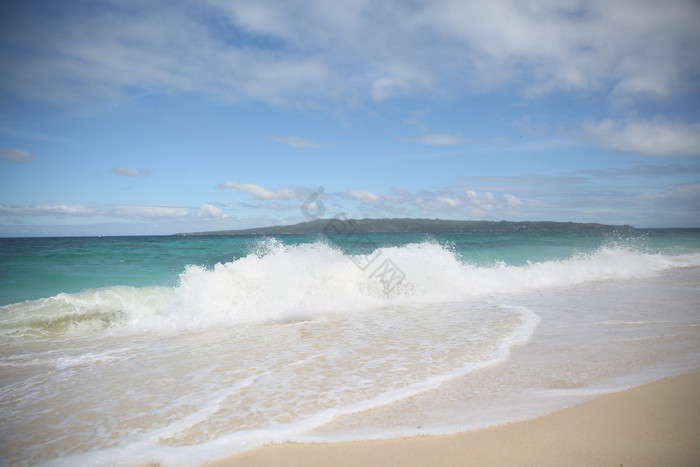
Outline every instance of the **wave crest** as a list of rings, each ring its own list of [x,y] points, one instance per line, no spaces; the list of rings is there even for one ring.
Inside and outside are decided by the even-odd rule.
[[[345,253],[333,245],[322,242],[286,245],[272,238],[258,243],[250,254],[230,262],[217,264],[212,269],[190,264],[180,275],[178,287],[114,287],[70,294],[5,306],[1,308],[3,334],[32,330],[51,333],[72,330],[99,330],[121,328],[136,330],[186,329],[260,322],[287,322],[312,319],[330,315],[369,312],[376,308],[422,306],[437,303],[467,301],[475,297],[517,294],[602,280],[630,280],[648,278],[668,269],[700,266],[700,254],[668,255],[648,253],[623,244],[604,246],[591,253],[575,255],[567,259],[537,262],[519,266],[497,263],[486,266],[463,261],[450,246],[429,242],[378,248],[364,255]]]

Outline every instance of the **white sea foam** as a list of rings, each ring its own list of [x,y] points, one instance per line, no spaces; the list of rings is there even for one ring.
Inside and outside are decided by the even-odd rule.
[[[377,249],[368,256],[373,262],[365,267],[367,259],[342,253],[339,249],[324,243],[318,243],[289,246],[270,239],[256,253],[232,262],[216,265],[212,270],[190,265],[180,277],[180,286],[174,289],[176,314],[173,319],[188,327],[270,321],[291,321],[341,313],[346,314],[381,307],[462,301],[481,296],[520,293],[549,288],[564,287],[598,280],[649,278],[667,269],[700,266],[700,254],[673,256],[640,252],[623,246],[601,248],[590,254],[578,254],[566,260],[547,261],[518,266],[497,263],[490,266],[479,266],[462,261],[448,246],[429,242]],[[376,272],[389,263],[393,269],[389,280]]]
[[[290,322],[343,314],[359,313],[378,308],[464,301],[478,297],[521,293],[611,279],[625,280],[648,278],[668,269],[700,266],[700,254],[668,255],[647,253],[623,245],[602,247],[592,253],[575,255],[568,259],[537,262],[519,266],[505,264],[477,265],[462,261],[448,246],[429,242],[377,249],[365,256],[344,254],[338,247],[321,242],[289,246],[271,239],[259,243],[253,253],[234,261],[218,264],[211,269],[195,265],[187,266],[176,287],[115,287],[68,294],[1,307],[2,322],[0,331],[6,335],[18,335],[21,330],[52,334],[69,330],[88,332],[119,328],[137,331],[192,329],[260,322]],[[380,274],[383,268],[391,267],[390,276]]]
[[[1,448],[13,462],[71,465],[128,465],[158,462],[164,465],[191,465],[267,443],[287,440],[362,437],[416,434],[416,422],[403,413],[436,418],[430,433],[494,422],[493,413],[507,418],[540,413],[542,406],[523,404],[522,390],[560,381],[584,388],[636,365],[645,372],[649,361],[683,362],[684,368],[695,363],[682,352],[692,347],[696,320],[683,311],[698,300],[691,286],[683,289],[663,271],[700,267],[700,254],[655,255],[630,246],[609,245],[587,254],[517,266],[500,263],[477,265],[464,260],[448,246],[430,242],[378,248],[365,255],[350,255],[324,242],[291,246],[267,239],[245,257],[210,268],[188,266],[175,287],[111,287],[4,306],[0,312],[4,351],[0,358],[4,386],[0,387],[0,416],[5,422]],[[500,375],[465,390],[477,372],[504,367]],[[377,422],[375,429],[355,429],[350,420],[356,412]],[[514,346],[528,343],[529,359],[518,361]],[[545,339],[533,344],[542,326]],[[545,406],[561,407],[560,397]],[[510,406],[525,408],[512,416]],[[652,356],[646,342],[655,342]],[[442,390],[447,397],[429,397]],[[591,357],[576,361],[585,351]],[[648,281],[660,274],[664,280]]]
[[[352,343],[335,342],[343,348],[335,354],[328,347],[337,336],[337,324],[329,336],[317,335],[314,346],[327,348],[323,354],[299,359],[305,350],[289,348],[285,364],[260,361],[256,374],[239,381],[233,381],[219,389],[203,392],[196,404],[199,408],[172,421],[164,427],[145,432],[116,449],[108,448],[54,459],[46,465],[141,465],[146,462],[156,461],[170,466],[193,465],[267,444],[299,438],[344,416],[367,411],[434,390],[446,382],[478,369],[499,363],[508,358],[512,345],[527,343],[540,319],[526,307],[514,306],[488,310],[480,315],[475,309],[466,314],[452,310],[444,314],[414,313],[415,322],[398,318],[390,323],[391,314],[350,330]],[[199,442],[191,443],[191,435],[212,429],[211,423],[226,413],[228,421],[225,431],[212,431]],[[232,402],[247,398],[250,393],[255,393],[256,402],[268,406],[263,409],[252,406],[242,407],[231,413]],[[238,426],[235,421],[261,410],[259,422]],[[387,337],[382,321],[397,334],[393,339]],[[183,445],[177,437],[184,436],[189,442]],[[425,329],[431,320],[437,329]],[[408,365],[415,366],[409,375],[405,370]],[[312,388],[304,388],[312,380]],[[269,353],[277,355],[278,348]]]

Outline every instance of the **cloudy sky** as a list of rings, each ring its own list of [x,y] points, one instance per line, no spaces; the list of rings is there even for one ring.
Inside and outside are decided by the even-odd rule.
[[[700,2],[667,0],[400,1],[338,0],[62,1],[6,0],[0,3],[0,236],[163,234],[295,223],[319,216],[388,217],[507,220],[547,220],[630,224],[639,227],[700,226],[700,9]]]

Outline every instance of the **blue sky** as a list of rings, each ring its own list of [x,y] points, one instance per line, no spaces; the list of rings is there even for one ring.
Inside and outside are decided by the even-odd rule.
[[[546,220],[629,224],[639,227],[700,226],[700,7],[698,1],[547,1],[386,1],[346,0],[60,1],[7,0],[0,3],[0,236],[165,234],[296,223],[315,217],[411,217],[500,220]]]

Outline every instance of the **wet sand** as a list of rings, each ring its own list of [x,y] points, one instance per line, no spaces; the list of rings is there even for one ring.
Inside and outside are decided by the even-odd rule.
[[[222,467],[257,466],[325,466],[402,466],[574,466],[700,466],[700,372],[665,379],[612,394],[607,394],[579,405],[535,418],[482,429],[449,435],[329,444],[301,444],[289,443],[264,447],[207,465]]]

